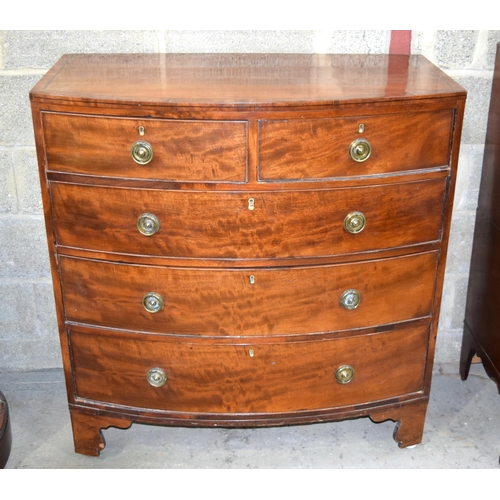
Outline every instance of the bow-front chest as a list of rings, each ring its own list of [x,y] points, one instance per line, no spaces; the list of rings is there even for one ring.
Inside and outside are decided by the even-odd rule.
[[[356,55],[148,55],[65,55],[30,92],[63,359],[76,452],[97,456],[104,446],[101,430],[110,426],[125,428],[135,422],[196,426],[261,426],[319,422],[366,416],[377,422],[389,419],[398,422],[395,438],[402,447],[420,442],[429,395],[465,97],[465,91],[423,57]]]

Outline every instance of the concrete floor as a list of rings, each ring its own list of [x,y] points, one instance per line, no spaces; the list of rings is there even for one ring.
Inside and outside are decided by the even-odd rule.
[[[7,398],[12,421],[13,447],[6,469],[73,469],[176,468],[180,469],[231,468],[287,469],[291,468],[318,469],[369,469],[380,468],[403,469],[498,469],[500,449],[500,400],[495,383],[487,377],[481,365],[473,365],[467,381],[461,382],[456,366],[446,365],[436,368],[422,445],[409,449],[399,449],[392,436],[395,425],[392,421],[375,424],[368,418],[332,423],[273,428],[243,429],[159,427],[135,424],[128,430],[109,429],[104,431],[107,446],[98,459],[74,453],[62,371],[58,370],[21,373],[0,373],[0,388]]]

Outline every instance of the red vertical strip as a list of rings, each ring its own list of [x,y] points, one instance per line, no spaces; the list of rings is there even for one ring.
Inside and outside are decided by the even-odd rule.
[[[408,66],[410,58],[411,48],[411,30],[392,30],[389,54],[400,57],[389,57],[388,66],[388,84],[385,91],[386,96],[405,95],[408,77]]]
[[[411,30],[391,30],[391,37],[389,53],[391,54],[395,54],[410,55],[411,49]]]

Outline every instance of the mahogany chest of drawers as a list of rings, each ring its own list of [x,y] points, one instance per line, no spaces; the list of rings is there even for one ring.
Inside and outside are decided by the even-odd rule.
[[[101,429],[111,426],[126,428],[134,422],[196,426],[261,426],[319,422],[368,416],[375,422],[391,419],[396,422],[395,440],[403,447],[421,442],[429,393],[466,91],[423,57],[338,55],[161,55],[65,55],[30,92],[67,390],[76,452],[97,456],[104,447]]]
[[[464,326],[460,364],[460,372],[463,380],[467,379],[472,359],[476,352],[480,357],[485,371],[495,381],[500,393],[500,44],[498,42],[492,86],[481,181],[476,219]]]

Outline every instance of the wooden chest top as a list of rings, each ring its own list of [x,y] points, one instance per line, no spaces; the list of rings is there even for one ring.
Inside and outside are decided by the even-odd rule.
[[[178,106],[209,106],[247,108],[278,107],[294,105],[324,106],[424,99],[429,97],[466,95],[464,89],[422,56],[385,55],[226,54],[70,54],[62,57],[46,76],[32,91],[31,95],[40,99],[88,103],[97,102],[127,104],[140,102],[151,104]]]

